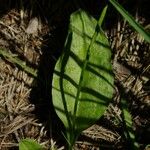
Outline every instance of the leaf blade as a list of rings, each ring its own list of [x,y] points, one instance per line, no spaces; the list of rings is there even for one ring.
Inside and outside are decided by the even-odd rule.
[[[70,28],[64,49],[65,51],[57,62],[55,68],[55,72],[53,76],[53,90],[52,88],[53,103],[57,113],[60,118],[69,132],[70,132],[76,136],[83,130],[92,125],[95,121],[101,117],[106,109],[109,102],[112,97],[113,91],[113,80],[111,61],[111,52],[108,41],[102,30],[98,26],[98,22],[84,11],[81,10],[71,15]],[[71,40],[69,39],[71,34]],[[69,44],[67,43],[72,42]]]
[[[26,138],[28,139],[24,139],[19,142],[19,150],[43,150],[44,148],[34,140],[30,139]]]

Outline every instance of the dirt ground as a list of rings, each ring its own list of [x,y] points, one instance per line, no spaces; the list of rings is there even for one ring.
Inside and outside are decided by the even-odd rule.
[[[89,11],[96,18],[104,4],[104,3],[99,4],[98,0],[81,2],[77,6],[74,0],[73,3],[61,1],[55,2],[54,0],[48,1],[23,1],[0,0],[0,149],[5,150],[12,149],[18,149],[18,144],[21,139],[26,138],[30,138],[35,139],[47,149],[57,146],[60,149],[64,149],[65,141],[62,134],[64,129],[63,125],[57,116],[52,105],[51,90],[52,77],[55,64],[62,51],[66,36],[70,13],[76,10],[80,7]],[[121,112],[119,105],[122,97],[128,101],[130,111],[133,118],[133,129],[136,134],[136,139],[140,146],[140,150],[144,150],[145,146],[150,143],[150,58],[150,45],[138,34],[114,11],[110,9],[106,18],[105,32],[109,39],[112,50],[112,62],[114,70],[116,91],[112,101],[103,117],[94,125],[82,133],[75,145],[75,149],[92,150],[104,149],[105,150],[128,150],[128,144],[123,135]],[[135,5],[123,3],[125,8],[129,10],[132,14],[144,27],[149,32],[150,28],[149,12],[146,6],[147,0],[142,2],[138,1]],[[116,118],[121,121],[116,122]]]

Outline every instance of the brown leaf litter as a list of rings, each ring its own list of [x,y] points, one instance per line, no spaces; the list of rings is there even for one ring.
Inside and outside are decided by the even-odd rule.
[[[50,141],[47,137],[46,131],[41,123],[40,124],[33,113],[34,105],[29,102],[29,96],[34,78],[30,76],[25,72],[19,69],[15,65],[1,57],[0,60],[0,149],[5,149],[18,146],[19,141],[24,138],[31,138],[35,139],[44,146],[47,147],[50,145]],[[0,48],[9,51],[18,57],[23,59],[27,62],[32,66],[37,67],[41,53],[40,51],[42,40],[40,31],[36,29],[33,33],[29,33],[29,25],[26,24],[28,18],[24,13],[24,20],[20,20],[20,14],[15,10],[11,10],[0,19]]]
[[[146,43],[140,35],[130,29],[126,22],[119,21],[116,27],[107,32],[109,38],[111,43],[111,47],[113,50],[113,65],[115,77],[116,93],[114,97],[114,103],[110,104],[110,105],[102,120],[105,123],[96,124],[83,132],[76,144],[76,149],[99,149],[99,146],[106,142],[103,146],[109,149],[108,144],[118,147],[118,149],[123,149],[123,140],[118,129],[120,128],[120,124],[115,119],[122,121],[120,108],[118,108],[118,102],[119,104],[121,95],[120,86],[125,89],[125,94],[128,95],[128,99],[130,106],[130,110],[133,114],[133,120],[137,129],[142,127],[143,133],[149,130],[150,120],[147,114],[150,110],[150,88],[148,83],[150,82],[150,63],[149,59],[150,55],[150,45]],[[27,137],[35,139],[45,147],[54,146],[55,142],[47,136],[45,126],[39,122],[33,112],[36,107],[30,103],[29,98],[30,92],[33,86],[33,82],[34,78],[3,57],[0,57],[0,149],[7,149],[18,146],[18,142],[22,139]],[[0,48],[5,50],[25,61],[30,66],[37,70],[40,61],[40,57],[42,54],[41,47],[45,39],[41,38],[50,33],[50,29],[47,24],[42,22],[39,17],[30,18],[28,13],[23,11],[23,17],[16,9],[12,9],[0,18]],[[139,19],[144,25],[144,20],[139,17]],[[150,25],[146,25],[145,28],[148,29]]]

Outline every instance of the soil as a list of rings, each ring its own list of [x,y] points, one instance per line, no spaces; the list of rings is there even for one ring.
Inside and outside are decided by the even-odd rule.
[[[68,2],[61,0],[55,2],[54,0],[46,1],[41,1],[31,0],[30,2],[26,0],[22,1],[0,0],[0,149],[5,150],[14,149],[18,149],[18,144],[21,139],[28,138],[35,139],[47,149],[54,146],[60,149],[66,149],[65,146],[66,143],[62,133],[65,129],[59,118],[57,116],[52,105],[51,86],[54,67],[58,58],[61,54],[64,44],[66,38],[70,14],[80,8],[84,9],[90,13],[93,17],[97,18],[106,2],[102,1],[101,3],[97,0],[74,1]],[[105,22],[104,30],[109,39],[112,50],[112,61],[115,80],[115,93],[112,102],[109,106],[103,117],[99,120],[91,127],[83,132],[75,144],[75,149],[86,150],[97,150],[102,149],[107,150],[125,150],[129,149],[130,141],[123,136],[124,131],[122,113],[119,101],[123,98],[128,102],[129,110],[132,115],[133,121],[133,129],[136,136],[136,140],[140,146],[139,150],[144,150],[145,146],[149,144],[150,134],[150,48],[150,44],[144,41],[142,37],[129,26],[113,8],[110,6]],[[148,32],[150,31],[150,22],[149,18],[150,14],[148,6],[148,0],[138,1],[122,1],[123,6],[141,23]]]

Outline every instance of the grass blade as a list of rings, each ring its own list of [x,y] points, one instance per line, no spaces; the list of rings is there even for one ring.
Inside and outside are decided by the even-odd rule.
[[[106,15],[106,13],[108,8],[107,4],[102,11],[101,15],[98,21],[99,26],[101,27],[103,22]]]
[[[30,67],[26,65],[26,63],[17,57],[15,56],[16,57],[13,56],[8,52],[6,50],[0,49],[0,56],[2,56],[7,60],[10,62],[15,64],[21,68],[27,73],[31,75],[36,78],[37,78],[37,70]]]
[[[123,97],[121,100],[121,105],[123,113],[123,119],[124,119],[123,121],[125,126],[124,133],[125,136],[128,141],[128,147],[130,144],[130,148],[134,150],[138,150],[139,148],[139,146],[135,139],[135,135],[132,127],[133,122],[132,120],[132,116],[130,112],[129,111],[127,102]]]
[[[143,36],[146,41],[150,43],[150,34],[146,32],[142,26],[137,22],[135,20],[121,5],[117,2],[114,0],[109,0],[110,2],[116,9],[129,23],[137,32]]]

